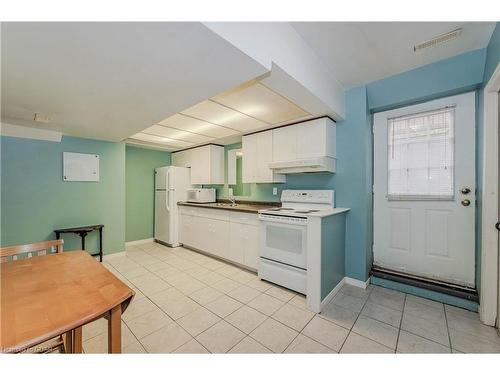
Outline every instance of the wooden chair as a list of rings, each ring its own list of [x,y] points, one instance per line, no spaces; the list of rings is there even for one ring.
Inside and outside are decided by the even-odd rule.
[[[41,256],[53,253],[62,253],[64,241],[61,239],[22,245],[18,245],[0,248],[0,263],[17,260],[24,254],[28,257],[37,256]],[[81,352],[81,342],[82,328],[80,327],[72,331],[68,332],[64,334],[64,337],[60,336],[49,340],[34,347],[25,350],[26,353],[47,353],[64,352],[66,353]]]
[[[63,252],[63,245],[64,241],[61,239],[57,240],[47,241],[23,245],[18,245],[7,247],[0,248],[0,262],[8,262],[10,257],[11,260],[17,260],[21,254],[27,254],[27,257],[32,257],[34,253],[36,256],[40,256],[56,252],[59,253]]]

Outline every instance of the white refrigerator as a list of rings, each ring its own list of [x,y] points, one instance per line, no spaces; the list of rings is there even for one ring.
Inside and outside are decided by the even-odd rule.
[[[172,247],[179,246],[179,222],[177,202],[187,200],[187,189],[191,187],[190,180],[190,168],[170,166],[155,169],[155,197],[154,236],[155,240]]]

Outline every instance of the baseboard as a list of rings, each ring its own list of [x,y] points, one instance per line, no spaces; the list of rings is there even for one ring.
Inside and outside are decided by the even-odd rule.
[[[344,279],[346,284],[366,289],[370,283],[370,277],[365,281],[363,281],[356,279],[348,277],[345,277]]]
[[[143,239],[134,241],[126,242],[125,245],[128,246],[134,246],[144,244],[151,243],[155,240],[152,238],[146,238],[148,239]]]
[[[323,310],[324,306],[326,306],[334,297],[340,290],[342,287],[346,282],[346,278],[344,277],[320,303],[320,311]]]

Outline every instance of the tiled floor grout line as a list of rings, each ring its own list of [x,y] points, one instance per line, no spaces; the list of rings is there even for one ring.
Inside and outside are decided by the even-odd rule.
[[[453,349],[452,344],[450,332],[448,322],[447,314],[446,310],[446,306],[443,304],[444,315],[446,324],[447,331],[449,343],[450,351],[450,353],[453,353]]]
[[[250,334],[263,324],[266,321],[270,318],[271,318],[279,323],[283,324],[272,317],[272,314],[266,317],[268,318],[265,320],[255,328],[249,333],[247,334],[229,322],[225,320],[225,317],[220,319],[223,320],[229,324],[236,329],[244,334],[246,335],[228,350],[228,352],[237,345],[244,339],[248,336],[253,339],[250,335]],[[339,351],[341,350],[345,342],[351,333],[352,329],[352,328],[361,314],[361,312],[367,302],[370,295],[371,295],[372,291],[370,291],[370,292],[366,298],[362,308],[358,314],[358,315],[355,322],[354,322]],[[323,317],[322,318],[320,314],[316,313],[315,313],[308,322],[297,334],[294,338],[286,347],[283,352],[287,349],[292,342],[300,335],[310,321],[316,316],[320,317],[322,319],[328,320]],[[247,306],[250,308],[253,308],[247,304],[249,303],[260,296],[262,294],[265,294],[273,298],[277,298],[267,293],[267,292],[270,288],[265,291],[262,291],[255,289],[261,293],[257,296],[253,298],[245,304],[244,304],[239,308],[238,309],[242,308],[243,306]],[[202,331],[195,336],[193,336],[187,332],[190,336],[198,342],[198,340],[196,340],[196,336],[198,336],[220,322],[220,321]],[[220,275],[237,283],[241,285],[247,285],[238,282],[232,279],[225,275],[223,275],[217,272],[217,270],[211,271],[212,272],[216,272]],[[168,315],[163,309],[155,303],[144,293],[143,293],[146,298],[147,298],[156,306],[162,311]],[[235,299],[228,295],[228,293],[229,293],[235,289],[237,289],[239,286],[226,293],[221,291],[217,289],[219,292],[228,297],[233,299]],[[325,345],[310,337],[304,334],[305,336],[321,345],[325,346]],[[283,306],[276,310],[273,314],[290,301],[291,299],[287,302],[278,299],[279,301],[284,302]],[[263,344],[259,342],[259,344],[260,344],[272,352],[274,351]],[[120,274],[133,284],[129,279],[117,270]],[[161,328],[145,336],[146,337],[156,332],[161,329]],[[175,268],[177,267],[173,266],[166,262],[160,259],[160,261],[161,261],[168,264],[173,267]],[[285,324],[284,325],[292,329],[296,332],[298,331],[294,329]],[[170,284],[169,284],[174,289],[179,290],[174,286]],[[178,324],[176,320],[169,316],[172,320]],[[210,352],[209,350],[200,343],[200,345],[201,345]],[[142,267],[144,267],[144,266],[138,263],[138,262],[134,262],[137,263]],[[184,295],[187,297],[191,299],[189,295]],[[184,273],[186,272],[179,269],[179,271],[180,271]],[[236,267],[238,267],[237,266],[230,264],[231,266]],[[155,273],[149,270],[147,271],[151,273]],[[212,286],[208,285],[205,286],[211,287],[214,288]],[[336,325],[338,325],[333,322],[329,322]],[[207,308],[201,305],[200,305],[201,307],[205,308]],[[185,294],[180,291],[178,292],[182,293],[183,295]],[[163,280],[162,278],[158,276],[159,278]],[[341,327],[345,329],[345,327],[339,326]],[[177,350],[179,348],[177,348],[173,350]],[[136,286],[139,290],[141,289]],[[169,283],[165,280],[164,281],[168,283],[167,284]],[[174,254],[174,255],[178,257],[178,256]],[[197,303],[197,302],[193,300],[193,301]],[[232,313],[228,315],[228,316],[232,314]],[[221,266],[219,269],[222,268]],[[157,293],[161,293],[161,290],[160,292]],[[152,256],[154,255],[149,255]],[[183,317],[179,318],[180,319]]]
[[[426,340],[446,347],[446,345],[431,338],[423,336],[417,333],[412,332],[402,328],[400,328],[400,331],[406,332]],[[446,304],[442,303],[445,312],[446,314]],[[448,330],[447,320],[446,320],[447,330]],[[450,343],[450,345],[450,351],[452,348]],[[416,302],[416,303],[420,303],[421,304],[420,302]],[[446,319],[446,315],[445,314],[445,319]]]
[[[278,298],[270,293],[271,286],[263,291],[259,284],[250,285],[255,279],[255,277],[249,279],[241,272],[248,272],[255,275],[255,272],[240,267],[230,262],[224,262],[223,260],[214,258],[207,254],[199,253],[191,249],[179,248],[179,250],[169,251],[169,256],[163,257],[157,249],[159,247],[151,247],[143,248],[138,246],[133,248],[137,256],[128,257],[127,254],[124,254],[125,261],[120,265],[118,260],[116,263],[119,268],[125,268],[120,272],[112,263],[105,261],[107,267],[108,266],[128,283],[143,294],[141,298],[146,298],[157,308],[171,318],[173,318],[150,298],[151,293],[146,294],[127,277],[122,272],[128,273],[127,270],[133,270],[136,266],[148,271],[142,275],[131,277],[131,279],[138,278],[145,276],[143,287],[147,290],[155,290],[154,279],[152,277],[153,285],[149,289],[147,275],[153,275],[164,282],[169,287],[164,290],[154,293],[159,294],[172,288],[186,297],[197,305],[196,309],[176,319],[171,320],[175,323],[187,333],[191,339],[173,350],[177,350],[191,340],[193,340],[206,350],[211,351],[195,338],[222,321],[229,325],[243,334],[242,338],[229,348],[226,352],[230,351],[237,346],[248,337],[257,342],[263,347],[273,352],[273,350],[259,341],[250,336],[253,332],[270,319],[291,329],[296,333],[290,341],[281,352],[285,352],[296,339],[302,334],[312,341],[326,347],[326,345],[303,333],[304,330],[316,316],[336,326],[346,329],[347,328],[331,320],[326,316],[314,313],[311,317],[300,330],[298,330],[285,323],[281,322],[273,316],[279,310],[285,306],[289,306],[300,310],[311,311],[291,302],[298,294],[294,294],[294,297],[284,301],[288,296]],[[202,308],[214,313],[213,311],[193,299],[191,295],[204,288],[210,288],[216,290],[220,295],[214,301],[225,296],[242,304],[242,305],[223,318],[217,314],[218,322],[209,326],[195,336],[185,330],[177,321],[181,319],[196,310]],[[230,315],[241,309],[245,306],[253,310],[260,311],[248,305],[255,299],[263,295],[279,300],[281,304],[275,311],[268,315],[266,312],[264,321],[251,330],[248,334],[226,320]],[[179,277],[185,276],[197,281],[204,287],[185,293],[156,273],[157,271],[161,271],[163,268],[152,270],[146,267],[156,268],[155,264],[151,263],[153,259],[165,265],[165,269],[170,268],[179,272]],[[219,281],[229,280],[238,286],[229,290],[225,289],[225,285],[221,285],[225,291],[213,287],[218,281],[214,283],[202,281],[203,277],[210,274],[218,275],[224,279]],[[345,338],[342,342],[338,351],[340,353],[343,349],[347,341],[354,331],[353,328],[357,323],[375,288],[372,288],[366,296],[361,308],[357,313],[354,321],[349,329]],[[230,293],[243,286],[253,289],[259,293],[257,295],[244,303],[238,299],[231,296]],[[395,347],[393,352],[397,353],[401,332],[408,330],[402,329],[408,294],[404,293],[404,301],[399,324],[397,334]],[[446,307],[443,303],[445,321],[448,337],[450,351],[452,351],[451,337]],[[127,322],[123,321],[134,337],[139,343],[144,350],[146,350],[141,341],[130,328]],[[423,336],[410,332],[411,334],[431,342],[441,345],[443,344]],[[387,346],[361,334],[360,336],[380,345]],[[199,287],[197,283],[193,282],[193,284],[182,289],[189,290],[192,286]],[[159,329],[146,335],[143,339],[152,334],[165,327],[165,325]],[[390,325],[386,322],[381,321],[375,318],[369,317],[375,321]],[[192,253],[199,254],[207,258],[197,258]],[[203,266],[213,261],[218,262],[207,267]],[[235,272],[230,268],[222,269],[228,266],[239,269]],[[354,298],[359,298],[359,296],[346,293],[345,294]],[[170,277],[168,270],[163,274]],[[247,294],[243,294],[243,300],[246,300]],[[210,257],[212,260],[205,260]],[[245,293],[244,288],[241,292]]]
[[[405,292],[404,296],[403,311],[402,309],[401,318],[399,324],[397,337],[395,347],[395,353],[399,352],[398,351],[397,348],[398,348],[400,333],[401,333],[401,329],[404,317],[405,310],[407,298],[407,294]]]
[[[130,328],[127,323],[128,322],[126,322],[122,320],[123,322],[127,327],[131,333],[135,338],[139,344],[144,350],[147,354],[147,352],[146,348],[145,348],[140,340]]]
[[[301,334],[318,343],[330,349],[329,347],[325,345],[320,343],[312,338],[302,333],[303,331],[312,320],[317,316],[319,316],[319,313],[314,313],[314,314],[307,322],[294,338],[285,348],[282,352],[283,353],[287,350],[290,345],[294,342],[297,337]],[[294,328],[290,327],[288,328],[292,328],[292,329]],[[282,324],[284,324],[283,322]]]
[[[225,316],[224,319],[216,314],[221,320],[202,331],[197,334],[196,336],[192,336],[189,332],[186,331],[190,336],[208,351],[210,352],[210,350],[197,340],[196,339],[196,337],[200,335],[217,324],[221,321],[225,322],[244,334],[245,336],[230,348],[229,347],[228,352],[237,345],[244,339],[248,336],[251,338],[250,334],[247,334],[239,329],[240,328],[236,327],[229,322],[225,320]],[[251,289],[257,290],[260,294],[257,296],[253,298],[245,304],[243,304],[242,302],[235,299],[228,295],[230,292],[238,288],[243,285],[248,286],[250,289],[251,287],[246,284],[241,283],[226,276],[219,273],[218,274],[239,284],[239,286],[231,290],[227,293],[221,291],[216,289],[218,291],[229,298],[230,298],[242,304],[243,305],[234,311],[236,311],[245,306],[256,298],[260,296],[261,294],[265,294],[271,297],[276,298],[266,293],[268,291],[267,290],[263,292],[259,290],[253,288]],[[185,331],[184,328],[176,321],[186,316],[190,314],[187,314],[181,317],[176,320],[174,319],[158,305],[153,301],[138,287],[134,285],[135,287],[139,289],[143,293],[144,297],[151,301],[157,308],[158,308],[173,320],[173,322],[177,324]],[[181,293],[188,298],[193,299],[189,297],[191,296],[185,294],[174,286],[170,284],[165,280],[155,274],[156,276],[165,281],[169,285],[173,288],[177,290]],[[133,284],[134,283],[114,267],[113,268],[112,263],[110,266],[117,272],[126,279]],[[165,327],[162,327],[150,333],[144,337],[142,339],[160,330]],[[197,303],[201,307],[210,311],[210,310],[193,300],[193,302]],[[133,334],[132,330],[130,330],[134,336],[139,342],[142,346],[143,346],[139,339]],[[133,261],[136,263],[140,266],[144,268],[146,268],[145,267],[137,262]],[[185,344],[183,344],[173,350],[174,351],[184,345]],[[255,330],[256,329],[267,320],[267,319],[254,329]],[[268,349],[272,351],[272,350],[261,343],[259,343]],[[154,274],[154,272],[149,270],[146,270],[150,273]],[[212,287],[209,285],[203,284],[207,287]],[[163,261],[159,259],[161,261],[168,264],[169,263]],[[208,270],[211,272],[215,272],[218,270],[212,271]],[[288,303],[289,302],[279,301],[284,302],[284,304]],[[185,271],[179,270],[180,271],[184,273],[185,273]],[[271,315],[266,317],[271,318]],[[191,292],[195,294],[196,291]],[[251,309],[253,307],[247,306]],[[248,270],[244,270],[244,271],[249,272]],[[232,313],[226,316],[226,317],[232,314],[233,312]],[[157,292],[160,293],[164,291],[162,291]],[[201,282],[203,281],[196,279]],[[236,267],[238,266],[230,265]],[[250,333],[254,331],[252,329],[252,331]],[[175,269],[175,266],[171,266],[174,267]],[[195,278],[194,276],[191,277]],[[201,287],[199,290],[202,289]],[[282,324],[284,323],[279,322]],[[296,336],[295,335],[294,340]],[[125,321],[124,322],[126,325]]]
[[[266,320],[265,320],[251,331],[251,332],[247,334],[243,332],[246,336],[245,336],[233,346],[227,351],[229,351],[237,345],[247,337],[247,336],[253,339],[250,334],[263,324],[270,318],[278,323],[282,324],[298,333],[294,338],[285,348],[282,353],[283,353],[300,334],[302,334],[310,339],[315,342],[323,346],[328,347],[327,346],[316,340],[302,333],[305,328],[310,322],[316,316],[342,328],[346,328],[335,323],[330,321],[318,313],[314,313],[314,314],[308,321],[304,327],[299,331],[294,328],[287,325],[279,321],[271,316],[277,311],[290,302],[294,297],[287,301],[283,301],[267,293],[270,288],[264,291],[256,290],[262,293],[257,296],[253,298],[236,310],[234,312],[240,309],[244,306],[248,306],[248,307],[254,309],[248,305],[250,302],[257,298],[262,294],[266,294],[266,295],[279,300],[284,303],[283,305],[270,315],[268,315]],[[234,299],[228,293],[230,293],[239,287],[233,289],[227,293],[221,292],[220,290],[218,291],[222,293],[230,298]],[[224,318],[222,318],[225,322],[242,332],[240,329],[229,322]],[[368,299],[371,294],[371,290],[364,303],[362,309],[366,303],[367,303]],[[260,342],[258,342],[263,346],[272,352],[274,351]],[[232,280],[238,283],[239,282],[219,273],[222,276]],[[352,326],[349,332],[344,341],[345,342],[350,334],[352,329]],[[357,319],[361,314],[361,310],[359,311]],[[366,339],[377,342],[369,338]],[[247,284],[239,284],[243,285],[248,286]],[[361,336],[367,338],[363,335],[359,335]],[[300,309],[299,307],[293,307]],[[378,343],[382,346],[383,344]],[[231,312],[228,316],[232,314]],[[206,329],[207,331],[210,327]],[[202,332],[198,334],[199,336]],[[241,301],[237,301],[241,303]],[[353,325],[354,327],[355,321]],[[210,285],[207,286],[211,287]],[[217,271],[212,271],[215,272]],[[353,297],[356,298],[358,297]],[[310,310],[305,310],[308,311]]]
[[[369,299],[369,298],[373,292],[373,288],[369,293],[364,302],[363,305],[359,311],[354,322],[349,330],[349,332],[343,342],[338,351],[338,353],[340,353],[345,344],[345,343],[351,334],[353,328],[361,315],[361,313],[367,303]],[[371,340],[374,341],[376,340]]]
[[[175,323],[181,327],[191,338],[196,340],[198,342],[194,336],[193,336],[188,332],[174,319],[158,305],[152,300],[138,287],[134,285],[135,287],[139,289],[144,296],[144,298],[146,298],[153,304],[161,311],[165,314],[171,319],[173,323]],[[156,330],[148,334],[141,339],[138,339],[128,325],[125,320],[121,319],[127,327],[137,340],[142,347],[143,347],[146,352],[148,352],[141,342],[141,340],[149,336],[150,335],[155,333],[164,328],[166,326],[163,326]],[[121,272],[111,265],[112,268],[122,276],[127,279],[127,280],[133,284],[128,278],[121,273]],[[180,346],[175,348],[172,352],[176,350],[185,344],[181,344]],[[168,289],[172,288],[179,290],[173,286],[169,284],[172,287]],[[165,290],[157,292],[160,293],[164,291],[167,290],[166,288]],[[197,302],[193,300],[193,302],[197,303],[198,304]],[[148,270],[148,271],[152,273],[153,272]],[[138,317],[137,317],[133,319],[140,318]],[[204,307],[202,306],[200,305],[200,307]],[[201,343],[199,344],[203,346]],[[180,319],[183,317],[179,318]]]

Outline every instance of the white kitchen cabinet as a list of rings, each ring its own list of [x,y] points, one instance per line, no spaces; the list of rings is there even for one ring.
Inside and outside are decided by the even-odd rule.
[[[242,160],[242,183],[250,183],[255,182],[256,178],[256,164],[257,144],[257,138],[252,135],[242,136],[242,151],[243,155]]]
[[[257,226],[239,224],[244,227],[243,232],[244,243],[245,245],[243,250],[244,256],[243,264],[249,267],[254,269],[258,269],[259,257],[259,227]]]
[[[235,263],[257,270],[259,254],[259,222],[256,214],[215,209],[201,208],[190,206],[180,206],[180,242],[184,245],[197,249]]]
[[[179,242],[185,244],[193,244],[194,240],[194,223],[193,216],[184,214],[181,211],[179,214]]]
[[[229,224],[230,228],[229,245],[227,253],[225,258],[231,261],[236,262],[240,264],[244,264],[244,249],[245,245],[243,241],[244,235],[244,229],[245,225],[237,223],[230,222]]]
[[[195,185],[212,184],[224,184],[224,147],[216,145],[206,145],[172,153],[172,165],[183,167],[187,167],[191,169],[191,184]]]
[[[325,157],[336,158],[336,153],[335,141],[336,135],[336,124],[330,119],[325,117],[275,129],[273,131],[273,162],[291,161],[312,158]]]
[[[273,130],[242,136],[242,143],[243,158],[242,169],[242,175],[243,183],[280,183],[285,182],[286,177],[284,175],[278,174],[268,167],[268,163],[273,161]]]

